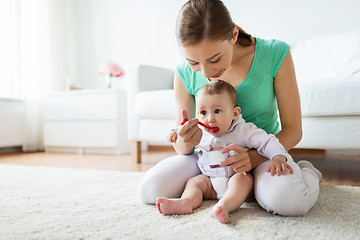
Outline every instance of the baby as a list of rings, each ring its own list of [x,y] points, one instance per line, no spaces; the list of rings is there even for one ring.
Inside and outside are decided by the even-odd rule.
[[[241,173],[236,173],[231,166],[220,167],[214,163],[213,156],[219,156],[218,163],[230,156],[223,156],[221,151],[213,154],[219,144],[224,147],[231,144],[236,144],[247,149],[256,149],[262,155],[272,160],[267,170],[269,172],[275,169],[281,169],[281,171],[277,171],[278,175],[282,172],[284,175],[288,169],[292,173],[292,169],[286,162],[286,151],[275,136],[268,134],[263,130],[257,128],[254,124],[245,122],[240,113],[240,109],[237,105],[236,94],[234,87],[225,81],[215,80],[204,85],[200,90],[196,98],[196,110],[198,119],[211,129],[204,127],[200,127],[203,131],[202,139],[198,145],[199,151],[198,165],[202,174],[189,179],[186,184],[183,194],[180,198],[158,198],[156,204],[159,212],[165,215],[184,214],[191,214],[193,210],[200,206],[204,199],[220,199],[213,208],[210,215],[223,223],[228,223],[229,213],[239,208],[247,198],[252,196],[253,190],[253,178],[251,174]],[[172,141],[177,141],[177,131],[171,131],[169,138]]]

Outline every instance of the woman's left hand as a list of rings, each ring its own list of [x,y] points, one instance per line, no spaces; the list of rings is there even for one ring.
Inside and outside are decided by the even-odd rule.
[[[254,167],[247,152],[244,148],[240,146],[235,144],[232,144],[225,147],[220,151],[223,153],[227,153],[233,150],[236,154],[233,155],[218,164],[221,166],[227,166],[231,165],[235,172],[239,173],[246,172],[250,172],[253,168]]]

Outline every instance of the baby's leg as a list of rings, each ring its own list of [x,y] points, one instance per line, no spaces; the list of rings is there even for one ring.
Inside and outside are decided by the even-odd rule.
[[[223,223],[228,223],[229,213],[239,208],[244,202],[251,193],[253,188],[253,178],[251,174],[244,175],[241,173],[235,173],[229,180],[228,184],[228,188],[225,193],[223,197],[219,201],[213,208],[211,213],[212,217],[217,219]]]
[[[182,198],[163,198],[161,197],[157,198],[156,204],[159,212],[165,215],[190,214],[193,210],[201,205],[203,199],[216,199],[216,193],[212,187],[211,181],[210,181],[209,177],[202,175],[197,176],[189,179],[186,184],[185,189],[181,197]]]

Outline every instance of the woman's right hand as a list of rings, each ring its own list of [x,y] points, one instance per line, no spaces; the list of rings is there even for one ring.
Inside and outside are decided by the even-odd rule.
[[[234,171],[238,173],[245,172],[250,172],[253,168],[254,167],[249,156],[248,152],[241,146],[234,144],[230,144],[222,149],[221,153],[228,153],[232,152],[235,154],[231,154],[231,156],[218,164],[221,166],[231,166],[234,170]]]
[[[231,154],[231,156],[218,164],[221,166],[232,166],[235,172],[239,173],[244,172],[249,172],[256,167],[262,163],[268,160],[267,158],[262,156],[255,150],[251,150],[247,151],[241,146],[234,144],[230,144],[222,149],[222,153],[227,153],[231,151],[232,151],[236,154]]]
[[[186,110],[181,110],[182,121],[187,120],[187,122],[179,128],[178,133],[178,137],[176,143],[178,144],[182,144],[193,147],[199,144],[202,137],[202,131],[198,126],[198,119],[195,118],[190,120],[189,121],[188,118],[188,114]]]

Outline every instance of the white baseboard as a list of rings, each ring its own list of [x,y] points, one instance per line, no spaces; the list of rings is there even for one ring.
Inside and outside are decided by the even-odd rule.
[[[360,149],[350,149],[342,150],[333,149],[329,150],[325,150],[325,153],[328,155],[339,155],[356,156],[360,156]]]

